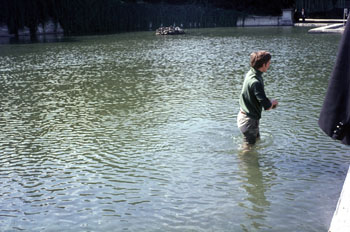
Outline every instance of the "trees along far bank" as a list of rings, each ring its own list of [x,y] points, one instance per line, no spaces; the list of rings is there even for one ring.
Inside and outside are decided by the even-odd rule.
[[[60,24],[66,34],[88,34],[109,33],[144,30],[155,30],[157,27],[173,25],[182,26],[186,28],[195,27],[215,27],[236,26],[236,22],[239,17],[244,17],[249,14],[262,15],[281,15],[283,8],[300,7],[304,5],[306,9],[314,7],[325,10],[328,10],[345,0],[268,0],[247,0],[243,1],[239,0],[187,0],[183,1],[179,0],[145,0],[141,1],[137,0],[69,0],[0,0],[0,24],[7,25],[10,33],[14,35],[18,35],[19,30],[26,28],[30,29],[30,33],[34,36],[37,30],[38,26],[43,25],[49,21]]]

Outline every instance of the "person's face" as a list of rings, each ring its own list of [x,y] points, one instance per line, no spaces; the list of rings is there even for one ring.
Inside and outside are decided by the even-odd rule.
[[[270,66],[271,60],[270,60],[262,66],[262,72],[266,72]]]

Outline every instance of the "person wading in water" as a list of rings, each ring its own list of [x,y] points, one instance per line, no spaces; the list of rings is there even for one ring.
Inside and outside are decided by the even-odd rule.
[[[259,127],[259,121],[261,117],[262,109],[266,110],[270,110],[276,108],[278,104],[277,100],[271,100],[267,98],[264,89],[264,83],[263,79],[262,74],[267,71],[270,65],[271,59],[271,53],[264,51],[259,51],[257,52],[253,52],[250,56],[250,64],[251,68],[246,75],[244,80],[242,89],[239,100],[240,108],[237,118],[237,124],[239,128],[243,135],[243,150],[248,150],[255,144],[257,139],[260,138]]]

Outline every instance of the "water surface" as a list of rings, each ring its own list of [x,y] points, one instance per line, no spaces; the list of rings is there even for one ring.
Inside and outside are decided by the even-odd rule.
[[[318,127],[317,122],[331,71],[335,61],[340,35],[310,35],[305,28],[224,28],[189,30],[185,36],[159,37],[152,32],[143,32],[101,36],[76,37],[44,43],[0,44],[0,219],[1,231],[277,231],[327,231],[339,196],[349,163],[349,148],[325,136]],[[264,75],[267,95],[279,100],[279,109],[263,113],[261,124],[262,139],[250,153],[244,155],[239,151],[242,137],[236,126],[236,115],[239,109],[238,98],[244,75],[249,69],[249,55],[253,50],[269,50],[273,57],[269,72]]]

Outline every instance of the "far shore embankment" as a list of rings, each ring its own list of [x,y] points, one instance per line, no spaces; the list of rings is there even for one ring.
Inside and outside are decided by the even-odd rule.
[[[294,26],[299,27],[308,27],[312,28],[307,32],[316,34],[323,33],[327,33],[331,34],[332,33],[341,34],[344,32],[345,24],[346,20],[342,19],[307,19],[303,20],[301,18],[298,22],[294,23]]]

